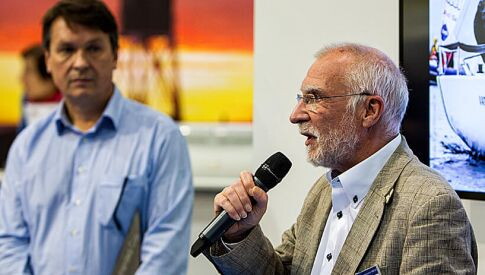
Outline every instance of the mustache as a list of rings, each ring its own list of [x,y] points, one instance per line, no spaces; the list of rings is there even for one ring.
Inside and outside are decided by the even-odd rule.
[[[300,134],[305,135],[311,135],[319,139],[320,135],[319,131],[308,122],[305,122],[303,123],[298,124],[299,128]]]

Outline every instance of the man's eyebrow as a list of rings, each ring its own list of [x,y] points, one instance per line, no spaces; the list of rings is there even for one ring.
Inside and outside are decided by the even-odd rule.
[[[101,43],[103,39],[99,37],[96,37],[83,43],[83,45],[95,44],[96,43]],[[74,45],[72,46],[78,45],[74,42],[69,40],[65,40],[61,39],[59,42],[59,45]]]
[[[326,92],[321,89],[314,87],[307,87],[302,89],[302,93],[307,94],[321,95],[326,94],[324,93]]]

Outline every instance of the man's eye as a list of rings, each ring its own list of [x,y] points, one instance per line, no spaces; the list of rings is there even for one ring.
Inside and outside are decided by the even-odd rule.
[[[97,45],[90,45],[92,46],[88,46],[87,49],[88,52],[93,53],[99,52],[101,49],[101,47]]]
[[[305,104],[311,104],[315,102],[315,96],[311,94],[306,94],[308,95],[304,95],[304,100]]]
[[[63,54],[70,54],[74,52],[74,48],[70,47],[60,47],[58,51]]]

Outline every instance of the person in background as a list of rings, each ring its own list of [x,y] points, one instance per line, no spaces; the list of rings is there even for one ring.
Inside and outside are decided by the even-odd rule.
[[[31,124],[54,110],[59,102],[63,97],[55,85],[50,74],[47,71],[45,60],[44,51],[41,45],[36,44],[27,48],[22,51],[23,69],[21,79],[24,91],[23,114],[22,121],[19,130],[23,129],[29,124]]]
[[[21,132],[10,149],[0,195],[0,274],[111,274],[115,269],[120,252],[133,228],[140,232],[137,274],[186,274],[193,195],[192,177],[187,145],[177,126],[170,118],[140,104],[124,98],[112,81],[112,75],[117,63],[118,33],[115,19],[103,2],[95,0],[61,0],[44,14],[42,37],[47,69],[64,98],[54,112]]]
[[[316,166],[331,168],[314,185],[309,192],[297,221],[283,235],[282,242],[275,250],[258,225],[267,208],[268,196],[263,190],[255,186],[251,173],[242,172],[240,179],[215,196],[214,203],[215,212],[225,211],[238,222],[226,231],[223,237],[204,253],[222,274],[471,274],[477,274],[477,246],[471,225],[459,197],[443,177],[419,161],[408,146],[404,137],[399,132],[408,101],[408,91],[405,78],[397,66],[383,53],[376,49],[362,45],[349,43],[330,46],[319,51],[302,84],[297,104],[290,117],[291,122],[298,125],[301,134],[306,137],[305,143],[309,161]]]
[[[57,102],[61,100],[62,96],[56,87],[49,72],[47,70],[45,62],[44,50],[41,45],[36,44],[27,48],[22,51],[22,56],[24,63],[24,69],[21,78],[25,93],[26,99],[31,102]]]

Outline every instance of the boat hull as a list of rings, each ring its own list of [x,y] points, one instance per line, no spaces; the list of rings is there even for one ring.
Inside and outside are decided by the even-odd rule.
[[[444,107],[448,122],[454,131],[467,145],[474,153],[480,156],[485,156],[485,76],[444,75],[437,77],[438,83],[440,89]]]

